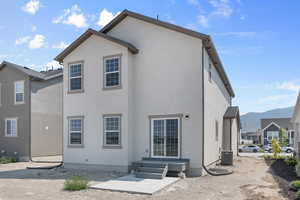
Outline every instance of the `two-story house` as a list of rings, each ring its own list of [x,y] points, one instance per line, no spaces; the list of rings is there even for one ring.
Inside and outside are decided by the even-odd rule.
[[[293,146],[294,144],[294,131],[295,133],[291,120],[291,118],[264,118],[266,119],[261,119],[261,132],[263,139],[263,144],[266,145],[271,144],[272,140],[272,139],[279,140],[279,132],[281,128],[284,133],[285,137],[289,146]]]
[[[10,156],[19,158],[21,160],[29,160],[35,156],[39,156],[62,155],[62,78],[63,73],[62,69],[39,72],[33,70],[25,67],[4,61],[0,65],[0,156]]]
[[[231,151],[237,155],[240,128],[238,107],[232,107],[231,103],[234,93],[210,36],[126,10],[125,10],[100,31],[89,29],[77,39],[67,48],[54,59],[64,65],[64,104],[63,108],[64,142],[64,167],[81,167],[108,170],[128,171],[133,162],[146,158],[161,159],[166,160],[189,159],[189,175],[201,175],[205,166],[212,164],[219,160],[221,151]]]

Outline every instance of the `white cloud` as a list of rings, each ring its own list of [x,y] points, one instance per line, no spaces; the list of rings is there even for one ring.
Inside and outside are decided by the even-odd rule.
[[[257,35],[257,33],[255,32],[226,32],[222,33],[218,33],[214,35],[225,36],[229,36],[242,38],[246,37],[250,38],[248,37],[253,37]]]
[[[265,49],[263,46],[250,46],[240,47],[229,46],[225,47],[218,47],[218,52],[220,52],[220,54],[227,55],[237,56],[254,55],[258,55],[264,53]]]
[[[56,61],[50,61],[52,62],[48,62],[46,65],[46,66],[48,69],[51,68],[55,69],[60,68],[62,68],[62,65],[58,64],[60,63]]]
[[[209,0],[210,5],[216,9],[213,11],[212,11],[211,15],[222,17],[223,17],[227,18],[231,16],[233,12],[233,8],[229,5],[229,0]]]
[[[35,35],[33,39],[29,41],[28,47],[32,49],[36,49],[40,48],[45,47],[47,46],[47,42],[45,40],[45,36],[38,34],[36,35]]]
[[[33,25],[31,30],[33,31],[31,32],[35,32],[37,29],[38,28],[34,25]]]
[[[68,47],[70,45],[68,44],[67,44],[62,41],[60,43],[56,44],[53,45],[52,48],[57,49],[61,49],[62,50]]]
[[[100,13],[99,16],[99,18],[96,24],[101,27],[105,26],[107,24],[119,14],[121,13],[119,12],[118,12],[114,15],[113,13],[108,11],[108,10],[104,8]]]
[[[22,7],[23,11],[33,15],[38,11],[40,7],[40,3],[39,0],[31,0],[28,2]]]
[[[293,92],[297,92],[297,94],[299,90],[300,92],[300,83],[296,83],[299,81],[286,81],[282,82],[277,82],[275,83],[275,87],[276,89],[285,90]]]
[[[199,15],[197,18],[198,23],[202,26],[206,28],[209,27],[208,21],[208,17],[207,17],[203,15]]]
[[[21,45],[27,43],[28,43],[28,42],[30,38],[30,36],[26,36],[16,39],[15,44],[17,45]]]
[[[202,26],[206,28],[209,27],[210,20],[214,18],[230,18],[232,15],[234,11],[234,10],[230,4],[230,1],[228,0],[208,0],[208,2],[212,8],[213,9],[209,12],[205,12],[200,6],[200,4],[198,0],[187,0],[189,4],[191,4],[195,6],[200,10],[202,14],[200,14],[197,18],[198,23]]]
[[[81,11],[80,7],[76,4],[69,9],[65,9],[63,15],[60,16],[54,19],[53,20],[52,22],[56,24],[60,23],[64,24],[73,25],[77,27],[78,28],[83,28],[88,26],[86,17]]]
[[[199,1],[197,0],[187,0],[188,3],[192,5],[197,6],[199,5]]]

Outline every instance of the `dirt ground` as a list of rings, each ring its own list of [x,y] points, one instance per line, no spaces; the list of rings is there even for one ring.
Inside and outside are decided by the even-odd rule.
[[[122,175],[115,173],[88,173],[84,171],[72,171],[63,169],[49,170],[27,170],[28,163],[19,163],[0,165],[0,200],[13,200],[20,199],[41,200],[56,199],[61,200],[65,199],[76,200],[91,200],[102,199],[109,200],[113,199],[122,200],[165,199],[180,200],[192,200],[196,199],[207,200],[279,200],[288,199],[288,197],[284,197],[283,192],[279,185],[269,170],[263,159],[252,157],[239,157],[234,166],[234,173],[231,175],[215,177],[209,176],[183,179],[158,193],[152,196],[105,191],[88,189],[89,190],[74,192],[68,192],[62,190],[65,179],[73,175],[83,175],[89,177],[92,183],[103,181]],[[38,164],[41,165],[48,165],[46,164]]]

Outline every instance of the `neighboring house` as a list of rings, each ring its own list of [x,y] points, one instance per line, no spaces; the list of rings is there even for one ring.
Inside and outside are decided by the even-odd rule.
[[[291,122],[293,125],[293,129],[295,130],[294,139],[294,146],[295,152],[299,159],[300,155],[299,145],[300,139],[300,135],[299,137],[300,131],[300,91],[299,93],[296,104],[294,110],[293,116],[292,117]]]
[[[96,166],[97,169],[108,170],[128,171],[134,161],[140,160],[144,157],[166,159],[188,159],[190,163],[190,175],[201,175],[204,165],[212,164],[218,160],[222,150],[233,151],[237,156],[240,126],[238,107],[232,107],[231,103],[234,93],[212,41],[209,36],[125,10],[100,31],[89,29],[60,54],[55,59],[64,65],[64,165],[68,167],[78,166],[89,167]]]
[[[261,136],[260,131],[255,131],[257,132],[247,132],[241,133],[241,136],[242,142],[248,140],[246,141],[250,141],[250,143],[255,144],[261,144]]]
[[[28,68],[4,61],[0,66],[0,150],[0,156],[12,156],[17,157],[21,160],[28,160],[35,156],[62,155],[62,78],[62,69],[40,72],[35,71]]]
[[[294,130],[291,122],[291,118],[268,118],[264,119],[261,119],[261,132],[263,136],[263,143],[264,145],[271,144],[272,139],[274,139],[278,140],[279,138],[279,130],[281,129],[283,130],[287,140],[287,142],[289,146],[293,146],[294,144]]]

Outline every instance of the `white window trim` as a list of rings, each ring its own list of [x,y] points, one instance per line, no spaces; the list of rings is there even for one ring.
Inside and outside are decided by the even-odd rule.
[[[71,147],[83,147],[84,145],[84,135],[83,137],[84,131],[84,117],[82,116],[75,116],[73,117],[68,117],[68,146]],[[81,120],[81,131],[71,131],[71,125],[70,121],[72,120]],[[71,144],[71,132],[74,133],[81,133],[81,144]]]
[[[5,137],[18,137],[18,118],[6,118],[5,121]],[[16,135],[8,135],[7,132],[7,121],[10,120],[15,120],[16,122]]]
[[[151,157],[154,158],[180,158],[181,152],[181,138],[180,134],[181,128],[181,118],[179,117],[160,117],[158,118],[154,117],[156,118],[151,118]],[[154,125],[154,121],[157,120],[164,120],[164,134],[166,134],[166,121],[170,119],[177,119],[178,121],[178,155],[176,156],[166,156],[166,146],[165,147],[164,149],[165,153],[164,151],[165,156],[155,156],[154,153],[153,133]],[[166,139],[164,140],[165,146],[166,144]]]
[[[110,115],[104,115],[103,118],[103,137],[104,135],[103,142],[103,147],[121,147],[122,142],[121,140],[122,136],[121,138],[122,121],[121,116],[120,114],[112,114]],[[109,118],[118,118],[119,120],[119,125],[118,130],[106,130],[106,119],[108,119]],[[118,137],[119,135],[119,144],[107,144],[106,139],[106,134],[109,132],[117,132],[119,133]]]
[[[79,61],[77,62],[73,62],[68,64],[68,85],[69,85],[68,89],[69,93],[73,93],[82,92],[84,91],[84,84],[83,80],[84,76],[84,70],[83,72],[84,66],[84,65],[83,61]],[[70,70],[72,65],[77,65],[80,64],[81,66],[81,74],[80,76],[72,77],[71,76]],[[81,78],[81,89],[73,89],[72,91],[71,86],[71,79],[75,79],[76,78]]]
[[[106,89],[110,89],[119,88],[121,87],[121,65],[122,67],[121,59],[121,55],[116,55],[112,56],[107,56],[103,58],[103,83],[104,87],[102,88]],[[112,73],[118,73],[119,79],[119,84],[117,85],[111,86],[107,86],[106,83],[106,76],[107,74],[111,74]],[[119,60],[118,64],[119,62],[118,70],[110,72],[106,72],[106,60],[115,59],[117,58]]]
[[[25,102],[25,81],[23,80],[19,81],[15,81],[14,84],[14,103],[15,105],[24,104]],[[22,83],[23,85],[23,101],[19,102],[16,101],[16,93],[17,95],[16,90],[16,84],[18,83]]]

